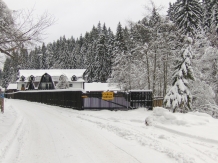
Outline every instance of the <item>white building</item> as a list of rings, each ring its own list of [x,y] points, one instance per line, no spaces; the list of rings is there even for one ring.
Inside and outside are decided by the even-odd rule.
[[[85,80],[84,79],[84,75],[85,69],[41,69],[39,70],[19,70],[19,78],[17,81],[17,90],[26,90],[45,89],[57,89],[57,85],[60,85],[60,82],[65,82],[66,87],[64,88],[69,89],[84,89],[84,84]],[[66,78],[66,81],[61,80]]]

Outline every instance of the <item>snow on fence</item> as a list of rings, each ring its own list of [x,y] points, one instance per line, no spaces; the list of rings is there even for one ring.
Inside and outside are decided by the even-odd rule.
[[[42,91],[19,91],[13,94],[13,96],[8,94],[7,97],[8,98],[20,99],[35,102],[45,103],[46,104],[58,106],[67,107],[79,110],[88,109],[97,109],[120,110],[125,110],[132,109],[140,107],[145,107],[152,111],[153,107],[153,104],[152,91],[146,91],[138,90],[140,91],[119,92],[115,91],[113,97],[113,99],[109,100],[104,100],[102,97],[102,91],[88,91],[84,93],[81,91],[63,91],[65,90],[53,91],[46,90]]]

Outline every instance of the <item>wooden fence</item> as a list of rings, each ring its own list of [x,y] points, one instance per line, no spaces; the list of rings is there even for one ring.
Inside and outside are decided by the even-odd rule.
[[[154,97],[153,100],[153,107],[163,107],[163,97]]]
[[[59,106],[71,108],[79,110],[83,109],[83,101],[81,97],[82,96],[82,92],[80,91],[57,91],[59,92],[53,91],[37,91],[33,92],[29,91],[21,91],[14,94],[14,99],[20,99],[35,102],[46,103],[44,104]]]
[[[46,103],[44,104],[66,107],[71,108],[79,110],[88,109],[97,109],[120,110],[127,110],[136,108],[141,107],[145,107],[152,111],[153,107],[152,91],[138,91],[122,92],[118,92],[114,93],[114,96],[112,100],[106,100],[102,99],[102,92],[93,92],[95,91],[83,93],[82,91],[53,91],[45,90],[43,91],[20,91],[13,94],[6,94],[6,97],[9,98],[20,99],[35,102]]]

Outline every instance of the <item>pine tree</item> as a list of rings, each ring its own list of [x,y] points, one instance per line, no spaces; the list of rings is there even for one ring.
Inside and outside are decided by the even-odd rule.
[[[109,37],[108,36],[108,31],[106,26],[104,22],[102,29],[102,34],[104,34],[105,38],[105,42],[107,45]]]
[[[168,108],[172,108],[172,109],[174,113],[177,109],[181,109],[183,113],[184,112],[185,112],[192,109],[191,106],[192,101],[192,97],[191,93],[189,89],[189,85],[188,80],[194,80],[193,70],[191,66],[192,52],[191,46],[192,42],[192,39],[189,37],[185,37],[184,40],[184,45],[182,49],[181,50],[181,61],[180,59],[177,63],[177,66],[175,67],[175,71],[173,75],[173,81],[172,86],[167,94],[164,99],[164,103]]]
[[[71,63],[72,63],[71,67],[74,69],[76,69],[78,67],[77,58],[77,50],[76,52],[77,47],[76,49],[77,45],[74,46],[76,46],[72,52],[71,55],[71,61],[72,59]]]
[[[117,28],[117,30],[115,38],[113,52],[112,59],[112,72],[110,82],[115,82],[121,84],[122,81],[121,78],[123,79],[124,78],[121,74],[121,65],[122,63],[120,62],[122,57],[127,53],[127,47],[126,47],[124,38],[123,29],[119,21]]]
[[[11,59],[10,58],[6,58],[6,60],[4,64],[3,70],[2,85],[3,88],[7,88],[11,80],[11,71],[10,73],[11,65]]]
[[[108,51],[108,57],[109,59],[108,64],[109,62],[108,66],[108,70],[107,68],[108,74],[109,79],[111,77],[112,69],[113,60],[114,60],[113,56],[114,46],[114,42],[115,40],[114,35],[110,28],[108,30],[108,43],[107,47]]]
[[[43,43],[41,51],[42,51],[42,57],[41,55],[42,62],[41,60],[41,65],[40,69],[47,69],[48,66],[47,65],[46,58],[47,60],[47,49],[45,45],[45,43]]]
[[[97,44],[96,51],[95,61],[94,65],[95,70],[94,74],[95,74],[94,80],[98,82],[106,82],[106,81],[108,78],[108,73],[107,69],[109,64],[108,52],[107,48],[105,44],[105,36],[104,34],[100,34],[99,37]]]
[[[193,36],[195,35],[196,29],[199,29],[201,25],[202,21],[202,8],[200,4],[199,0],[177,0],[173,7],[173,11],[171,11],[171,17],[178,27],[182,34],[186,35]]]
[[[123,29],[119,21],[117,28],[115,39],[115,49],[118,53],[118,51],[121,52],[128,50],[127,49],[127,47],[126,47],[124,38]]]
[[[98,34],[101,34],[102,33],[102,29],[100,21],[99,22],[97,26]]]
[[[47,55],[46,59],[46,63],[47,69],[51,69],[53,67],[54,63],[55,48],[54,44],[55,45],[56,44],[49,43],[46,48],[47,50],[47,52],[46,57]]]
[[[204,29],[208,32],[209,30],[210,32],[212,28],[216,28],[217,30],[218,20],[218,1],[216,0],[203,0],[203,9],[204,13],[203,22]]]
[[[89,36],[87,33],[84,38],[83,43],[80,50],[80,68],[82,69],[86,68],[86,65],[85,65],[87,62],[87,55],[88,43],[87,38],[88,40]]]
[[[27,64],[28,66],[27,60],[28,62],[28,52],[26,48],[25,50],[24,46],[20,51],[20,53],[19,57],[20,55],[19,64],[22,69],[28,69]]]
[[[169,6],[169,7],[167,11],[167,15],[170,19],[172,22],[174,19],[173,10],[173,6],[170,1]]]
[[[65,43],[62,54],[59,58],[59,62],[61,70],[62,69],[70,69],[72,65],[71,62],[71,56],[68,48],[68,44],[66,43]]]
[[[89,82],[93,82],[95,79],[95,63],[96,49],[97,43],[98,42],[94,41],[93,42],[89,44],[87,52],[87,68],[85,74],[87,77],[87,81]]]

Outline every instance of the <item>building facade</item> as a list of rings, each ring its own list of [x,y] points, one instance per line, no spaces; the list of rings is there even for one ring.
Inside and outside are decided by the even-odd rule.
[[[17,90],[21,91],[28,90],[40,90],[59,89],[69,89],[73,90],[80,89],[84,89],[84,84],[85,80],[84,79],[84,75],[85,69],[45,69],[41,70],[19,70],[19,77],[17,81]]]

